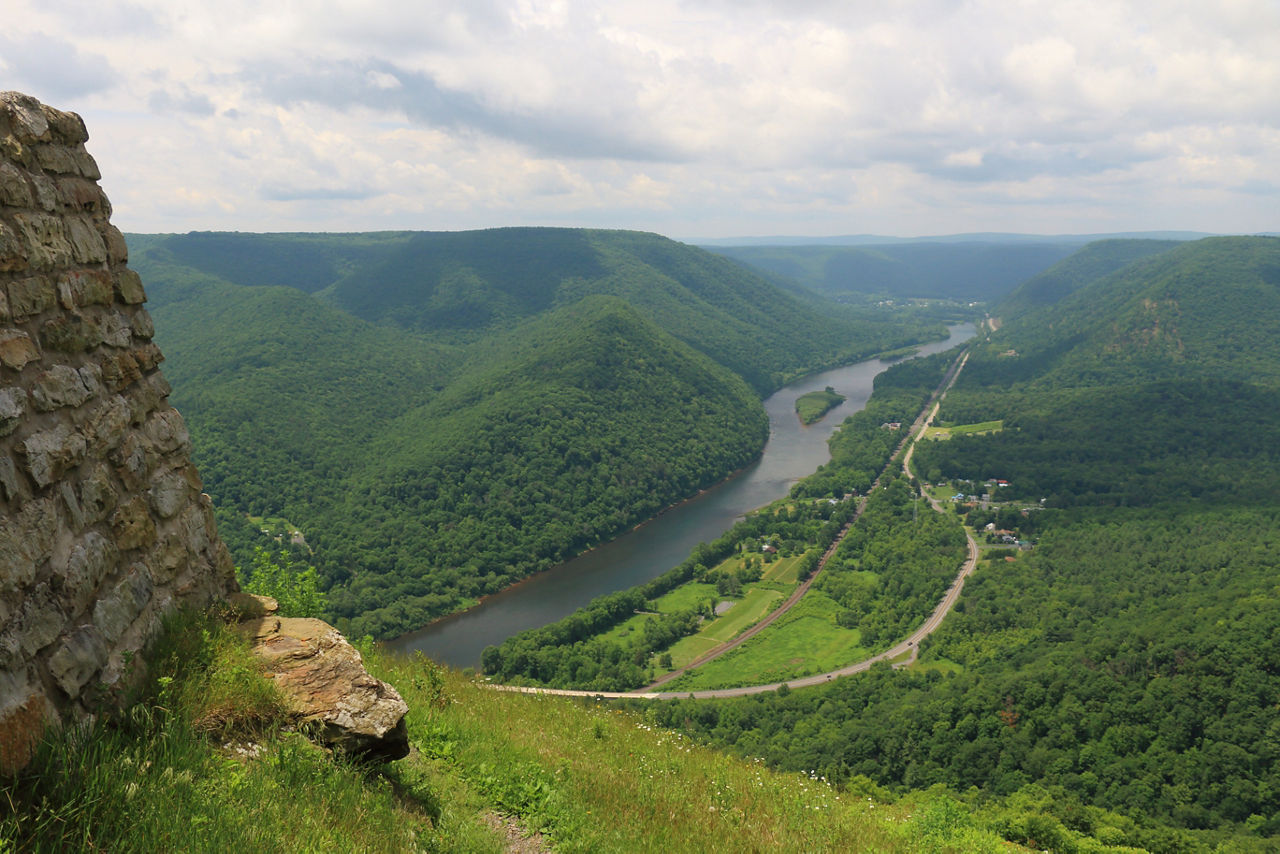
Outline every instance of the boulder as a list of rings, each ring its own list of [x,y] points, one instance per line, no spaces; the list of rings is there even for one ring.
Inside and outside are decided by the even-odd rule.
[[[283,618],[269,615],[241,621],[239,628],[251,639],[255,653],[265,661],[268,675],[286,696],[303,722],[315,722],[320,739],[328,745],[345,752],[389,761],[407,756],[409,749],[405,716],[409,708],[393,687],[371,676],[365,669],[360,655],[335,628],[320,620],[307,618]]]

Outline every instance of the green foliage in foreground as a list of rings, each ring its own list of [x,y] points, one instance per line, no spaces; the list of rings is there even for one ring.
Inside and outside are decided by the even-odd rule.
[[[237,579],[244,592],[273,598],[277,601],[279,617],[321,617],[328,603],[325,594],[320,590],[316,569],[296,561],[287,551],[281,550],[274,555],[261,547],[255,547],[253,564],[248,571],[237,567]]]
[[[824,390],[809,392],[797,398],[795,406],[797,414],[803,424],[809,425],[818,421],[831,410],[846,400],[846,397],[835,392],[830,386]]]
[[[497,852],[507,849],[507,835],[541,834],[538,842],[563,852],[722,852],[765,851],[1000,852],[1007,846],[952,794],[936,791],[889,803],[874,787],[834,788],[815,775],[783,774],[697,746],[679,735],[656,730],[634,715],[583,702],[494,692],[424,661],[391,660],[368,648],[365,660],[374,674],[393,683],[409,704],[410,757],[389,765],[366,766],[328,754],[286,726],[284,714],[237,633],[202,618],[172,629],[141,702],[125,713],[101,717],[91,726],[52,733],[27,771],[0,781],[0,851],[242,851]]]

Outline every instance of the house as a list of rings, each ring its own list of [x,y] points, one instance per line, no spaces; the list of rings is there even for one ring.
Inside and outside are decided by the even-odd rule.
[[[762,552],[769,554],[776,554],[778,551],[777,547],[769,543],[765,543],[762,547]]]

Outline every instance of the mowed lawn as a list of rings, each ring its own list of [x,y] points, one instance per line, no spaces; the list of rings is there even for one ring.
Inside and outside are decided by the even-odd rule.
[[[657,612],[664,614],[670,614],[695,607],[708,601],[717,602],[720,598],[714,585],[692,582],[676,588],[655,601]],[[638,614],[599,635],[604,639],[625,643],[631,636],[639,633],[645,620],[650,619],[652,615],[646,614]]]
[[[856,629],[845,629],[835,624],[838,605],[826,595],[811,589],[796,607],[783,618],[740,647],[714,660],[671,683],[670,690],[729,687],[740,685],[764,684],[832,670],[864,659],[873,653],[860,645],[860,632]]]
[[[775,590],[756,587],[750,589],[726,614],[705,624],[699,632],[676,642],[670,649],[674,669],[684,666],[720,644],[729,640],[764,617],[783,598],[783,594]]]

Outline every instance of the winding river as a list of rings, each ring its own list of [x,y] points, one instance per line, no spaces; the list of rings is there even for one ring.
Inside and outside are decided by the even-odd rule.
[[[602,546],[490,596],[477,605],[388,643],[389,648],[402,652],[422,651],[427,657],[459,668],[478,666],[482,650],[522,631],[560,619],[599,596],[647,582],[683,561],[697,544],[717,538],[747,512],[787,494],[792,484],[829,460],[827,439],[847,416],[861,409],[871,394],[874,377],[889,366],[876,359],[811,375],[781,389],[763,402],[770,420],[770,436],[760,459],[732,478]],[[830,386],[848,399],[812,426],[802,426],[793,409],[797,396]],[[974,325],[969,323],[954,325],[948,340],[920,346],[919,355],[931,355],[951,348],[975,335]]]

